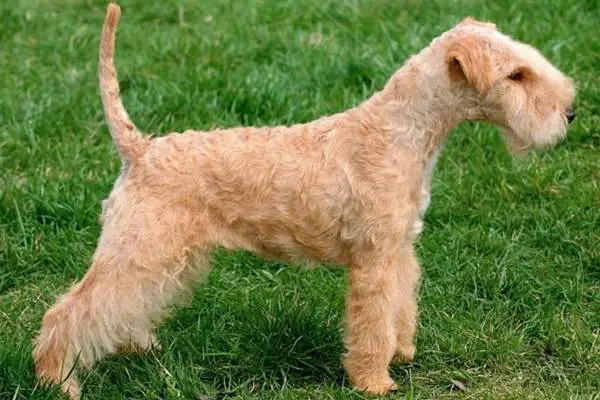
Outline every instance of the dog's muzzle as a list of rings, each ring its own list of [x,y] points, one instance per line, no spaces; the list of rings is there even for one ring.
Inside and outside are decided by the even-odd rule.
[[[569,107],[566,111],[566,117],[569,124],[575,119],[576,115],[574,111],[570,108]]]

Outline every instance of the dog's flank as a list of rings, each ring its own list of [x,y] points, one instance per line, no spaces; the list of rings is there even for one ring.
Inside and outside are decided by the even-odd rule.
[[[141,155],[148,143],[130,119],[121,101],[119,85],[114,64],[115,42],[116,32],[121,13],[118,5],[111,3],[108,7],[103,27],[99,57],[99,71],[100,91],[106,119],[116,148],[123,159],[130,161],[135,159]]]
[[[114,3],[108,7],[100,49],[100,88],[112,139],[124,162],[124,168],[102,209],[102,230],[89,272],[45,314],[33,354],[37,373],[41,380],[61,386],[73,398],[80,396],[75,367],[90,367],[105,355],[127,349],[140,351],[157,345],[153,330],[159,325],[170,305],[179,302],[193,281],[210,270],[210,253],[215,246],[247,249],[267,257],[289,260],[303,259],[343,265],[349,269],[344,366],[354,387],[373,394],[383,394],[396,387],[387,370],[392,359],[410,360],[414,357],[420,268],[413,247],[422,226],[422,218],[429,203],[430,176],[440,147],[452,128],[462,121],[486,120],[501,127],[509,150],[548,146],[562,137],[574,115],[570,108],[575,94],[571,80],[550,64],[539,52],[498,32],[493,24],[467,19],[439,37],[395,72],[383,89],[353,109],[304,124],[287,127],[235,128],[210,132],[188,131],[150,140],[142,136],[130,120],[122,104],[113,62],[115,33],[120,11]]]

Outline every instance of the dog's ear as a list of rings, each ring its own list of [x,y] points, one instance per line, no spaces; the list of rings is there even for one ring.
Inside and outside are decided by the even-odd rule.
[[[447,52],[446,60],[448,64],[449,72],[451,80],[457,82],[461,82],[469,84],[479,92],[484,92],[490,89],[493,85],[494,78],[492,62],[487,48],[487,44],[484,39],[475,35],[457,37],[450,45]]]

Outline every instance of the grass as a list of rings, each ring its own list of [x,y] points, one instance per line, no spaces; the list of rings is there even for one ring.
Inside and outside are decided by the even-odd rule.
[[[580,90],[576,106],[577,118],[567,140],[549,152],[532,154],[521,160],[510,159],[493,127],[465,123],[451,135],[433,179],[433,197],[419,251],[424,270],[417,364],[392,368],[401,390],[390,398],[543,399],[600,398],[600,116],[600,82],[596,73],[600,46],[597,35],[600,6],[596,1],[499,1],[488,4],[468,1],[315,1],[301,0],[220,2],[123,0],[124,13],[118,40],[118,64],[125,103],[134,121],[148,133],[252,124],[286,124],[308,120],[355,105],[381,86],[402,61],[466,15],[495,21],[503,31],[535,45],[561,69],[576,78]],[[42,316],[54,299],[85,273],[99,232],[100,201],[108,193],[120,167],[101,114],[96,75],[96,56],[104,1],[20,0],[0,4],[0,172],[0,399],[56,399],[58,392],[35,385],[30,350]],[[320,268],[311,271],[264,261],[248,253],[216,254],[213,273],[199,287],[196,296],[158,331],[164,351],[109,358],[84,375],[84,393],[87,399],[363,399],[348,387],[340,364],[344,277],[343,270]]]

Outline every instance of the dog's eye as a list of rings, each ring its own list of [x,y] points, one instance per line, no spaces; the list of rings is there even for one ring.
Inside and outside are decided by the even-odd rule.
[[[508,77],[508,79],[515,81],[519,81],[523,80],[523,73],[520,71],[513,71]]]

